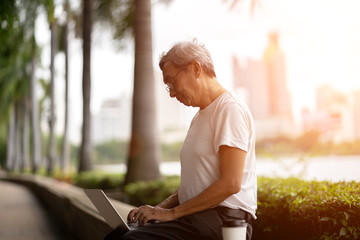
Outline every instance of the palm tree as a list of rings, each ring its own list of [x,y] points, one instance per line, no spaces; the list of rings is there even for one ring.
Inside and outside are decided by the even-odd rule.
[[[33,51],[34,27],[38,3],[35,0],[30,2],[26,1],[11,1],[1,2],[0,10],[1,22],[6,25],[0,35],[2,45],[0,49],[1,57],[0,89],[1,101],[0,111],[2,116],[8,116],[11,114],[8,124],[7,161],[7,167],[10,169],[18,169],[23,170],[28,164],[29,143],[28,128],[28,107],[30,88],[29,62],[31,62],[31,54]],[[20,18],[21,14],[24,18]]]
[[[84,0],[83,3],[83,20],[81,25],[82,29],[83,45],[83,115],[82,138],[78,171],[80,172],[92,170],[92,155],[91,132],[91,114],[90,110],[91,76],[91,41],[92,25],[93,19],[95,22],[110,23],[110,26],[115,28],[114,38],[118,39],[122,39],[127,32],[128,32],[131,13],[132,0],[127,1],[107,0]],[[114,14],[114,9],[120,10],[124,8],[125,5],[125,11],[121,11],[121,14]],[[93,14],[93,5],[95,5],[94,17]]]
[[[20,5],[25,8],[26,20],[24,23],[24,31],[30,35],[24,39],[24,54],[25,56],[23,60],[24,64],[23,69],[23,80],[22,109],[22,150],[20,170],[26,169],[29,165],[29,149],[30,145],[29,130],[29,113],[32,107],[31,115],[32,122],[32,152],[33,154],[31,168],[32,172],[36,172],[37,168],[38,156],[40,144],[37,140],[39,137],[38,126],[39,124],[37,116],[38,114],[37,109],[38,102],[36,101],[35,84],[35,61],[36,63],[38,49],[35,38],[35,22],[39,5],[40,5],[38,1],[35,0],[31,1],[25,1]],[[30,69],[30,72],[27,70]]]
[[[96,20],[101,22],[110,23],[110,27],[114,28],[113,35],[114,39],[119,40],[123,47],[121,40],[131,37],[135,37],[135,57],[133,106],[132,125],[132,132],[128,156],[127,166],[126,183],[142,180],[150,180],[160,178],[159,164],[160,154],[160,144],[159,144],[156,114],[155,89],[155,82],[153,70],[152,53],[151,4],[150,0],[137,1],[133,0],[122,1],[116,0],[97,0],[96,12]]]
[[[131,143],[129,148],[127,182],[132,182],[138,180],[147,180],[160,178],[159,164],[160,154],[160,146],[158,138],[158,133],[156,115],[155,92],[155,83],[153,71],[152,56],[151,12],[151,1],[138,1],[130,0],[124,1],[114,0],[110,1],[106,0],[96,0],[95,3],[94,21],[110,23],[110,27],[114,27],[114,39],[121,40],[127,37],[135,35],[135,72],[133,104],[133,121]],[[84,53],[83,96],[84,94],[84,119],[82,133],[82,141],[79,171],[85,171],[84,166],[91,165],[90,123],[90,111],[89,107],[90,95],[90,45],[91,31],[91,1],[85,0],[84,5],[83,35]],[[143,170],[145,167],[147,170],[145,174]],[[137,20],[133,21],[134,15]],[[138,12],[134,14],[134,9]]]
[[[49,146],[49,154],[48,158],[47,171],[50,175],[52,171],[53,173],[56,156],[55,128],[55,123],[56,119],[55,112],[55,82],[54,84],[55,78],[55,65],[54,67],[55,60],[55,56],[57,51],[56,46],[57,48],[57,21],[55,17],[55,5],[54,0],[44,0],[44,6],[46,10],[50,29],[51,37],[51,41],[50,46],[51,50],[50,61],[50,105],[48,121],[50,133]]]
[[[15,88],[13,93],[14,113],[15,128],[13,141],[14,149],[15,149],[14,160],[11,168],[22,171],[28,167],[29,155],[29,113],[29,109],[28,105],[30,92],[30,78],[28,70],[32,49],[29,48],[31,40],[26,38],[26,34],[23,34],[23,43],[20,50],[18,72],[14,79],[15,84]],[[27,31],[24,28],[24,33]]]
[[[20,103],[18,102],[16,102],[14,112],[15,110],[15,139],[14,137],[15,152],[13,164],[11,168],[13,170],[19,170],[19,166],[22,159],[21,160],[21,155],[20,136],[21,131],[20,114]]]
[[[18,71],[18,57],[20,53],[21,39],[22,28],[17,24],[19,20],[18,18],[19,14],[15,2],[0,1],[0,20],[3,26],[0,32],[0,76],[0,119],[2,123],[6,122],[7,128],[7,138],[6,169],[11,170],[14,166],[16,150],[15,149],[15,134],[16,130],[15,123],[14,95],[17,83],[16,78]]]
[[[21,138],[22,142],[21,147],[21,159],[19,167],[20,171],[24,171],[29,165],[29,103],[29,99],[27,96],[22,99],[22,130],[21,128],[22,133]]]
[[[14,164],[15,158],[15,112],[14,110],[10,113],[10,117],[8,125],[7,134],[7,146],[6,165],[6,169],[8,170],[12,170]]]
[[[56,157],[55,126],[56,119],[55,112],[55,57],[56,53],[57,27],[57,23],[55,19],[51,19],[53,20],[50,20],[51,42],[51,47],[50,70],[50,113],[48,121],[49,121],[50,136],[49,143],[49,155],[47,169],[49,175],[54,170],[54,166]]]
[[[30,89],[31,107],[31,122],[32,136],[31,134],[32,142],[32,160],[31,169],[33,173],[36,173],[38,169],[40,161],[41,155],[41,141],[39,121],[39,109],[38,104],[39,104],[36,97],[37,92],[36,89],[36,83],[35,72],[37,57],[36,49],[37,49],[34,35],[32,41],[32,50],[33,48],[31,63]]]
[[[129,153],[128,154],[128,168],[126,176],[125,183],[128,183],[140,180],[151,180],[160,178],[159,162],[160,160],[160,151],[159,136],[157,126],[157,121],[155,93],[155,81],[153,69],[152,50],[151,8],[151,0],[135,0],[134,30],[135,40],[135,58],[134,81],[133,107],[132,120],[132,129]]]
[[[66,18],[63,29],[63,36],[62,34],[63,40],[63,49],[65,57],[65,114],[64,129],[62,146],[61,163],[60,161],[62,172],[64,173],[68,172],[67,171],[69,160],[69,154],[68,133],[68,108],[69,90],[69,86],[68,82],[69,76],[69,66],[68,45],[68,24],[70,20],[70,11],[69,2],[70,1],[66,0],[64,6],[64,10],[66,14]]]
[[[80,172],[92,170],[92,155],[91,132],[91,119],[90,104],[91,82],[91,42],[92,20],[92,7],[93,3],[92,0],[84,0],[83,5],[83,118],[82,135],[82,139],[80,151],[80,158],[78,171]]]

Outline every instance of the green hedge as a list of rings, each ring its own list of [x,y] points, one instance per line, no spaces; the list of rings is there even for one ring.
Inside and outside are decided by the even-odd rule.
[[[133,205],[138,206],[146,204],[152,205],[156,205],[176,191],[180,183],[180,178],[177,176],[169,176],[162,180],[156,180],[145,182],[138,182],[129,184],[125,186],[125,195],[127,196],[129,203]]]
[[[277,178],[268,178],[260,177],[258,180],[258,209],[257,213],[258,219],[254,225],[255,239],[289,239],[289,235],[293,239],[356,239],[360,238],[360,183],[354,182],[340,182],[336,183],[311,181],[309,182],[294,178],[283,179]]]
[[[301,240],[308,239],[356,239],[360,238],[360,183],[354,182],[341,182],[337,183],[310,181],[305,181],[294,178],[272,178],[258,177],[258,208],[257,213],[258,219],[253,223],[254,231],[254,235],[253,239],[297,239]],[[126,194],[131,204],[136,205],[148,204],[155,205],[161,201],[176,190],[179,184],[179,177],[173,177],[163,181],[140,182],[131,184],[125,187]]]
[[[73,177],[72,182],[73,184],[82,188],[89,188],[110,189],[119,189],[123,186],[124,178],[124,174],[106,174],[101,172],[97,172],[91,171],[93,172],[86,172],[78,174],[77,175]]]
[[[320,182],[316,181],[306,181],[295,178],[276,178],[258,177],[258,204],[257,215],[258,219],[253,224],[254,232],[253,239],[275,239],[279,240],[286,239],[320,239],[324,240],[331,239],[360,239],[360,182],[343,182],[333,183],[325,181]],[[124,176],[117,174],[105,174],[92,172],[78,175],[73,180],[76,185],[86,188],[119,189],[125,192],[125,198],[120,200],[125,201],[133,205],[138,206],[145,204],[156,205],[171,194],[178,188],[180,181],[179,176],[166,177],[162,180],[154,181],[133,183],[123,187]]]

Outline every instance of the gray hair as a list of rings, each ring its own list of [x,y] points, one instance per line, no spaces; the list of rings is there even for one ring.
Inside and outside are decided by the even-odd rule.
[[[198,62],[204,71],[211,77],[216,77],[213,62],[209,52],[203,44],[198,43],[196,39],[192,40],[194,41],[189,41],[179,42],[173,45],[173,47],[167,52],[162,53],[160,56],[159,66],[162,71],[164,66],[167,62],[171,62],[175,67],[180,68],[184,68],[196,61]]]

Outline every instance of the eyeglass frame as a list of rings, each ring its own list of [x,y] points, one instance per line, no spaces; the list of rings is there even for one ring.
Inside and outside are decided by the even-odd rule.
[[[184,71],[181,67],[178,72],[172,77],[171,76],[171,80],[167,83],[166,84],[167,86],[165,88],[167,92],[171,92],[169,91],[174,88],[174,83],[177,77],[180,73],[180,72]]]

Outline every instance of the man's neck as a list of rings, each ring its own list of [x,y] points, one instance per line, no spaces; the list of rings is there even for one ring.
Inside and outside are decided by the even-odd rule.
[[[204,109],[214,101],[221,95],[225,92],[226,92],[226,89],[220,84],[218,82],[216,79],[217,78],[209,78],[207,83],[208,83],[203,94],[204,94],[201,106],[200,105],[200,110],[202,110]]]

